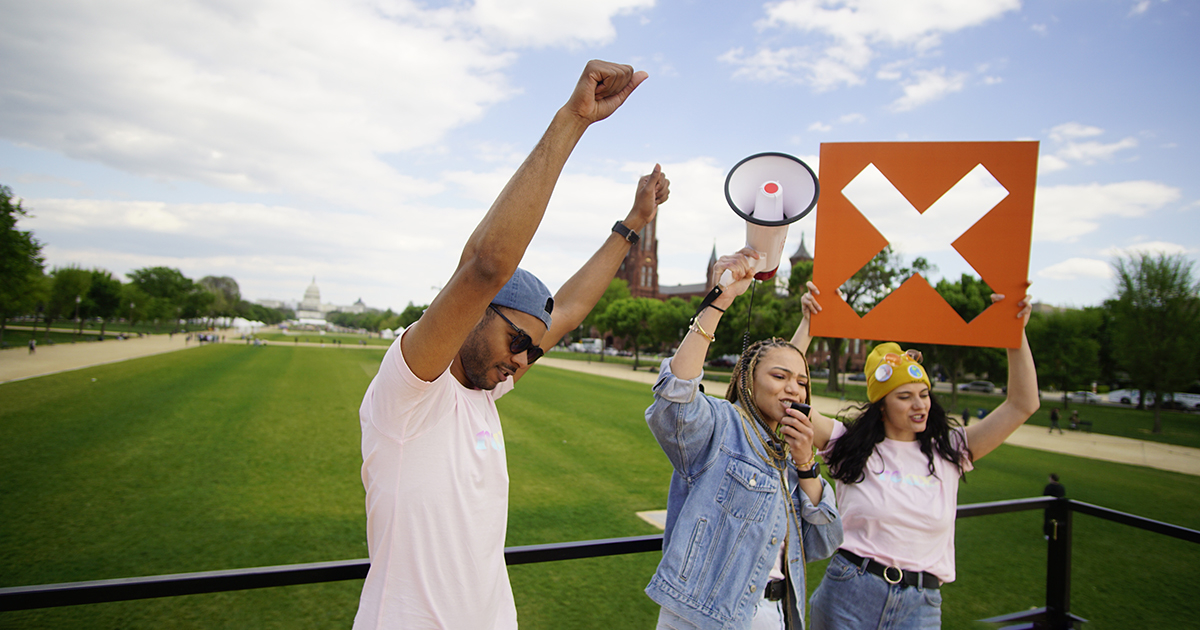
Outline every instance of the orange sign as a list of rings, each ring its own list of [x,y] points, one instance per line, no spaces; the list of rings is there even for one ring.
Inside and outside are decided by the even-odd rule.
[[[1017,306],[1029,287],[1028,272],[1038,151],[1038,142],[882,142],[878,143],[825,143],[821,145],[819,175],[821,193],[817,208],[814,282],[821,290],[822,312],[812,317],[813,336],[973,346],[1019,347],[1022,329]],[[982,165],[1008,193],[1004,198],[951,243],[988,286],[1007,297],[969,322],[964,321],[921,275],[915,274],[861,318],[835,291],[889,244],[887,238],[842,194],[847,185],[871,164],[922,214],[975,167]]]

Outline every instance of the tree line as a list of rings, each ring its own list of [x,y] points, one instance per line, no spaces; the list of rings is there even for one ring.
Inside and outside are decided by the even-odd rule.
[[[16,221],[28,213],[7,186],[0,186],[0,293],[0,346],[7,323],[15,318],[30,319],[45,326],[47,331],[55,321],[75,320],[81,334],[84,321],[100,321],[102,336],[109,322],[124,320],[131,326],[141,323],[152,325],[156,331],[163,329],[174,330],[180,320],[211,319],[221,317],[239,317],[274,324],[295,316],[291,309],[271,309],[242,299],[237,282],[233,278],[208,276],[194,282],[177,269],[159,266],[137,269],[126,274],[129,282],[123,282],[109,271],[98,268],[86,269],[76,265],[54,268],[46,274],[41,243],[29,232],[16,229]]]
[[[1154,432],[1161,432],[1160,408],[1171,392],[1200,391],[1200,284],[1194,276],[1192,262],[1180,255],[1142,253],[1114,260],[1115,294],[1100,306],[1035,312],[1026,328],[1042,385],[1064,392],[1063,406],[1069,406],[1068,391],[1089,390],[1094,384],[1139,390],[1138,408],[1151,400],[1155,411]],[[631,298],[623,280],[615,280],[575,336],[589,338],[591,331],[604,331],[625,341],[636,357],[641,350],[668,353],[681,341],[702,299],[672,299]],[[722,319],[721,333],[711,345],[709,358],[741,354],[747,342],[770,336],[790,338],[801,318],[799,299],[812,275],[813,261],[801,261],[793,267],[786,294],[777,293],[774,279],[760,283],[735,300]],[[916,272],[927,276],[934,268],[921,257],[906,265],[888,246],[840,288],[847,303],[861,315],[869,311]],[[998,380],[1007,375],[1007,355],[1002,349],[924,344],[913,344],[924,356],[931,373],[951,383],[950,408],[957,408],[958,383],[968,374]],[[958,280],[940,279],[933,288],[966,321],[971,321],[991,305],[991,288],[977,277],[964,273]],[[830,353],[828,371],[827,391],[842,391],[839,369],[846,339],[824,339]],[[811,349],[823,340],[814,339]]]
[[[1140,390],[1139,401],[1154,401],[1156,433],[1162,428],[1157,413],[1166,394],[1200,387],[1200,284],[1193,274],[1193,264],[1182,255],[1138,254],[1114,260],[1115,294],[1100,306],[1033,313],[1027,331],[1043,385],[1065,392],[1089,388],[1093,382]],[[155,266],[131,271],[125,284],[105,270],[66,266],[45,273],[40,243],[30,233],[16,230],[16,220],[27,213],[8,188],[0,185],[0,344],[6,323],[14,317],[34,316],[47,325],[58,319],[99,319],[103,324],[118,318],[134,323],[151,321],[156,326],[187,319],[240,316],[272,325],[295,316],[290,310],[268,308],[242,300],[235,279],[209,276],[193,282],[176,269]],[[635,370],[642,351],[669,353],[681,341],[701,300],[632,298],[625,281],[616,278],[573,337],[591,337],[598,331],[622,340],[635,355]],[[812,260],[794,265],[786,292],[776,290],[776,278],[758,284],[737,298],[723,319],[722,331],[710,348],[710,357],[741,354],[746,341],[771,336],[790,338],[800,320],[800,297],[812,275]],[[927,275],[936,270],[921,257],[906,265],[888,246],[840,288],[847,303],[861,315],[869,311],[916,272]],[[952,382],[951,408],[957,408],[957,382],[967,374],[996,379],[1007,373],[1005,353],[998,349],[918,344],[932,373]],[[991,289],[980,279],[964,273],[958,280],[942,279],[933,288],[968,322],[990,306]],[[376,332],[410,326],[427,307],[410,304],[402,312],[330,313],[327,320],[336,325]],[[813,346],[822,341],[830,350],[827,391],[841,391],[840,362],[846,339],[814,339]]]

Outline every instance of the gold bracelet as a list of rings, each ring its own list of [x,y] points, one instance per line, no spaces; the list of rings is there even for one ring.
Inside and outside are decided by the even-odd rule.
[[[704,331],[700,325],[697,318],[693,318],[689,329],[693,332],[697,333],[706,339],[709,343],[713,343],[715,340],[715,336]]]

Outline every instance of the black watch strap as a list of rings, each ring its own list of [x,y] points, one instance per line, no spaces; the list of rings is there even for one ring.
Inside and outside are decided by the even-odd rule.
[[[634,231],[625,226],[621,221],[617,221],[613,226],[612,231],[620,235],[628,242],[632,244],[636,244],[640,240],[640,236]]]
[[[815,461],[814,462],[810,470],[803,470],[797,469],[798,478],[803,479],[808,479],[817,478],[820,474],[820,463]]]

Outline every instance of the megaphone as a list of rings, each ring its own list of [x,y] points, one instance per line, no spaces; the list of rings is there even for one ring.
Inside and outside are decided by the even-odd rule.
[[[781,261],[789,225],[803,218],[815,207],[819,193],[819,185],[817,177],[810,167],[798,158],[784,153],[769,152],[752,155],[742,160],[732,168],[726,178],[725,189],[726,198],[732,209],[746,221],[746,245],[760,253],[755,269],[755,278],[763,281],[774,276]],[[732,273],[727,269],[717,283],[722,289],[732,283]]]

